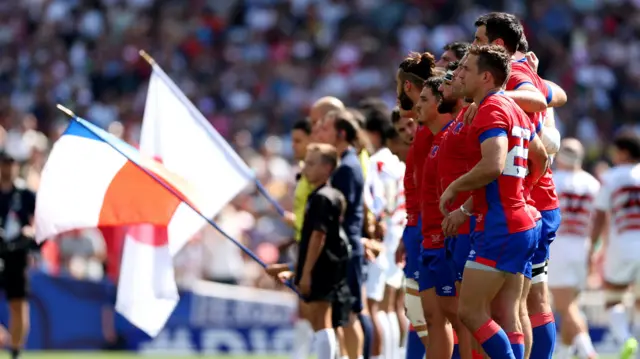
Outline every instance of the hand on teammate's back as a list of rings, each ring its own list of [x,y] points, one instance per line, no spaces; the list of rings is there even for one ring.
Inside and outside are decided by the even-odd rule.
[[[470,125],[472,122],[477,112],[478,108],[477,104],[476,103],[472,103],[468,106],[467,110],[464,115],[464,121],[465,125]]]

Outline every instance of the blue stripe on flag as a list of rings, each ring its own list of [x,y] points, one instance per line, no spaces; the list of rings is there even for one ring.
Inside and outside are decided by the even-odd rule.
[[[141,153],[137,149],[104,130],[81,118],[75,117],[70,123],[63,135],[67,135],[76,136],[88,139],[102,142],[113,147],[117,151],[131,161],[144,168]]]

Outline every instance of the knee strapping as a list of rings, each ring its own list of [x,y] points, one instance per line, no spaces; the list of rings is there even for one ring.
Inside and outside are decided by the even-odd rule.
[[[548,278],[548,261],[543,262],[545,263],[534,264],[532,267],[532,276],[531,283],[534,284],[545,282],[547,282]]]
[[[405,301],[406,315],[412,325],[415,329],[419,336],[423,336],[427,334],[422,332],[420,329],[425,327],[426,323],[422,306],[421,299],[419,296],[412,293],[405,293]],[[406,282],[407,289],[417,289],[418,286],[416,281],[408,279]]]

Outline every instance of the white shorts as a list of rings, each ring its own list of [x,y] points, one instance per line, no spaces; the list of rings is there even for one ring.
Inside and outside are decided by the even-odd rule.
[[[377,257],[375,262],[369,264],[365,286],[367,298],[379,302],[383,301],[385,288],[388,277],[389,265],[388,259],[385,253],[382,253]]]
[[[386,284],[391,287],[395,289],[399,289],[403,286],[404,278],[404,273],[402,269],[396,265],[395,264],[390,267],[392,268],[390,274],[387,278]]]
[[[603,278],[607,282],[616,285],[623,285],[635,283],[640,285],[640,238],[610,239],[605,251]]]
[[[581,289],[585,287],[587,276],[587,260],[588,250],[587,252],[588,239],[576,237],[557,237],[550,247],[550,257],[548,267],[548,286],[551,288],[572,288]]]

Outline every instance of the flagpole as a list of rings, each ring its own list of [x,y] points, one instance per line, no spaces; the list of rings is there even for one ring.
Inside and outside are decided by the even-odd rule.
[[[208,218],[190,203],[181,199],[181,197],[175,190],[159,179],[158,179],[156,175],[133,161],[129,161],[134,165],[179,199],[209,224],[225,237],[231,241],[244,252],[266,270],[267,265],[255,254],[248,248],[223,231],[213,220]],[[95,132],[80,121],[76,121],[87,130],[103,140],[116,151],[129,160],[129,158],[119,149],[103,138],[102,136]],[[72,111],[66,107],[60,104],[57,104],[57,108],[68,116],[73,120],[77,120],[77,115]],[[299,295],[299,293],[293,285],[288,280],[285,284]]]
[[[285,211],[282,207],[269,193],[264,186],[258,179],[254,177],[254,182],[258,191],[267,199],[280,215],[284,217]],[[152,68],[155,66],[159,66],[155,60],[144,50],[139,50],[139,54]]]

